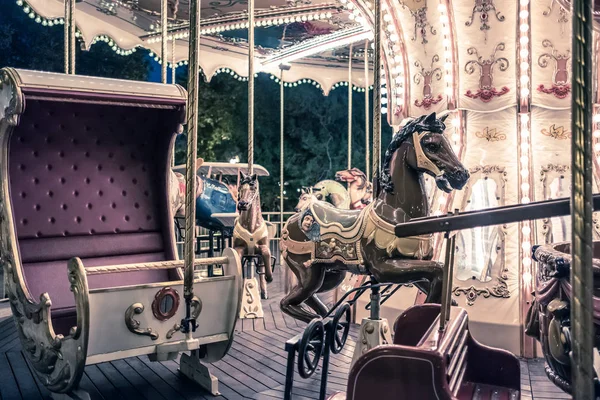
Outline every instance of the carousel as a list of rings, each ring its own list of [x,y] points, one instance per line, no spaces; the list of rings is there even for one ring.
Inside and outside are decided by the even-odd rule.
[[[471,399],[594,399],[600,397],[600,341],[594,327],[600,323],[600,250],[599,241],[600,179],[600,115],[597,50],[600,43],[600,12],[590,0],[453,1],[449,0],[259,0],[255,1],[143,0],[20,0],[5,6],[20,7],[33,23],[64,27],[64,74],[0,66],[0,252],[4,283],[0,308],[0,399],[212,399]],[[316,86],[325,97],[333,90],[348,90],[347,165],[332,176],[300,189],[295,208],[284,210],[285,156],[285,92],[303,84]],[[199,78],[208,80],[221,73],[248,83],[248,163],[203,159],[199,138]],[[268,74],[280,88],[280,131],[279,210],[264,210],[261,203],[260,180],[271,173],[254,161],[254,94],[257,74]],[[123,57],[144,50],[161,66],[161,84],[77,75],[76,45],[85,50],[102,41]],[[352,93],[365,95],[365,163],[353,165]],[[174,148],[177,134],[187,138],[186,164],[174,165]],[[188,68],[186,89],[174,82],[177,68]],[[391,141],[382,143],[382,118],[394,129]]]

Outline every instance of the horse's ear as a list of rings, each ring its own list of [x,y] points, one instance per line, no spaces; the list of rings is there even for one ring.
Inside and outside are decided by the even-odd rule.
[[[440,118],[440,119],[443,124],[447,118],[448,118],[449,114],[450,113],[446,114]]]
[[[257,179],[257,174],[252,174],[251,177],[250,177],[252,181],[256,181]]]
[[[434,112],[430,114],[425,118],[424,122],[430,124],[435,122],[436,120],[436,113]]]
[[[247,176],[244,172],[240,170],[240,180],[242,181],[246,179],[247,177]]]

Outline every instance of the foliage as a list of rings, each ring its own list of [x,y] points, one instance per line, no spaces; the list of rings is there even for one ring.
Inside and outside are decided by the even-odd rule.
[[[321,90],[310,84],[303,84],[285,89],[284,140],[285,211],[290,211],[296,205],[301,187],[312,185],[323,179],[334,179],[335,172],[347,167],[348,97],[347,87],[341,87],[331,91],[328,96],[324,96]],[[200,79],[198,156],[207,161],[227,161],[237,156],[241,162],[247,162],[247,82],[238,81],[224,74],[218,74],[208,83]],[[270,176],[260,179],[263,210],[279,211],[280,139],[280,86],[263,73],[255,80],[254,143],[255,150],[254,161],[269,170]],[[353,91],[353,101],[352,166],[365,170],[365,93]],[[178,163],[185,163],[186,139],[185,133],[177,141],[176,159]],[[382,143],[388,143],[391,139],[391,129],[384,120]],[[183,70],[178,76],[178,84],[187,85],[187,71]],[[372,103],[372,91],[368,102]],[[372,112],[368,119],[372,121]],[[369,146],[373,146],[369,137]]]

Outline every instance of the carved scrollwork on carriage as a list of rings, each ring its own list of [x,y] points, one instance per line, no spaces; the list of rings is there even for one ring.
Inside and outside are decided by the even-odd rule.
[[[505,244],[507,225],[476,228],[459,232],[456,241],[456,261],[455,282],[473,283],[467,286],[458,285],[453,288],[453,295],[458,296],[465,295],[468,306],[472,306],[479,297],[488,298],[509,298],[511,293],[508,287],[508,269],[506,263]],[[504,167],[493,165],[483,165],[470,168],[471,179],[465,188],[460,210],[468,211],[501,206],[505,204],[505,195],[507,176]]]

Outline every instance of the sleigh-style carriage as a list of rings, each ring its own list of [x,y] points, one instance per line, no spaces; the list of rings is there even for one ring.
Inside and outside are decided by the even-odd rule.
[[[573,349],[571,318],[572,286],[570,279],[570,272],[572,260],[570,241],[532,247],[533,259],[538,262],[537,287],[534,300],[529,309],[526,322],[526,333],[540,342],[546,362],[545,371],[551,381],[567,393],[572,393],[572,364],[571,353]],[[593,317],[593,326],[594,332],[591,332],[596,354],[600,348],[600,296],[597,289],[600,285],[600,242],[596,241],[593,247],[594,258],[592,266],[594,279]],[[596,395],[600,394],[600,383],[596,377],[595,382]]]
[[[222,265],[224,276],[194,280],[189,313],[184,300],[183,261],[178,260],[175,246],[172,211],[169,205],[171,149],[186,112],[186,92],[180,86],[124,81],[4,68],[0,72],[0,163],[3,179],[0,195],[0,255],[6,277],[8,296],[25,355],[43,384],[53,393],[83,397],[78,385],[86,365],[133,356],[147,355],[155,361],[172,359],[182,352],[193,352],[182,358],[181,370],[216,393],[216,380],[199,361],[211,362],[223,358],[231,344],[239,310],[242,286],[240,259],[232,249],[226,249],[221,257],[195,260],[196,265]],[[188,313],[197,324],[186,332],[182,327]]]

